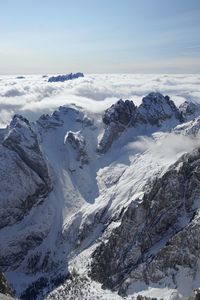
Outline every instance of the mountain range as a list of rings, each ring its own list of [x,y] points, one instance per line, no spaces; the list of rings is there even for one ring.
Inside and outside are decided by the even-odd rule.
[[[143,97],[140,105],[135,105],[134,101],[121,99],[106,109],[103,113],[89,111],[75,104],[62,106],[51,114],[42,114],[34,123],[20,114],[15,114],[7,127],[0,130],[0,268],[10,286],[7,293],[22,299],[103,299],[197,299],[200,282],[200,143],[199,135],[200,125],[200,105],[187,100],[178,107],[169,96],[156,92],[152,92]]]

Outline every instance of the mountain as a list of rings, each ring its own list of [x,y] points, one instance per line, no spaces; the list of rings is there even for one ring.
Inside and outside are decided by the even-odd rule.
[[[64,75],[52,76],[48,78],[48,82],[62,82],[70,80],[76,79],[80,77],[84,77],[83,73],[77,72],[79,73],[74,73],[74,74],[72,73]]]
[[[140,130],[142,129],[144,133],[147,133],[146,127],[151,127],[147,129],[150,130],[157,130],[164,123],[168,123],[165,121],[170,121],[175,124],[179,122],[183,121],[182,112],[178,110],[173,101],[170,100],[168,96],[164,97],[161,93],[157,93],[153,92],[148,95],[142,99],[142,104],[137,108],[132,101],[126,100],[127,101],[120,100],[105,111],[102,119],[104,124],[106,125],[104,134],[99,144],[99,152],[106,152],[111,145],[113,141],[119,136],[121,132],[130,127],[136,128]],[[168,126],[172,127],[172,123],[169,123]],[[156,129],[155,129],[151,126],[156,126]]]
[[[15,115],[8,127],[0,130],[0,215],[0,267],[18,297],[22,299],[135,299],[190,299],[195,299],[199,287],[200,269],[199,265],[200,251],[199,239],[200,235],[199,199],[200,185],[200,151],[198,106],[188,103],[178,108],[168,96],[153,92],[143,98],[139,107],[129,100],[120,100],[106,110],[102,116],[98,113],[89,112],[75,105],[61,107],[50,115],[42,115],[36,122],[32,122],[20,115]]]

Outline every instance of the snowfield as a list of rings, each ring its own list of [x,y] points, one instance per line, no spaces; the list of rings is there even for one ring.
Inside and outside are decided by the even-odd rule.
[[[104,300],[133,299],[146,299],[139,296],[170,300],[194,298],[195,289],[200,288],[200,151],[200,75],[174,75],[92,74],[63,82],[48,82],[48,76],[39,75],[19,77],[15,76],[0,76],[0,217],[0,270],[4,272],[18,297],[22,299],[75,299],[100,299]]]

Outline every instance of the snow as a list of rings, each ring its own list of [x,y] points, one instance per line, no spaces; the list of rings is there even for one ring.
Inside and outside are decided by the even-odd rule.
[[[48,78],[38,75],[28,75],[23,79],[17,79],[16,76],[1,76],[0,85],[0,125],[6,126],[14,113],[19,113],[24,115],[31,121],[36,120],[43,113],[48,113],[54,111],[58,106],[74,103],[83,107],[88,110],[95,112],[101,112],[120,99],[126,99],[133,100],[136,105],[140,105],[142,97],[153,91],[160,92],[165,95],[169,95],[172,100],[178,105],[182,103],[186,100],[200,103],[200,76],[197,74],[186,75],[182,74],[173,75],[167,74],[163,75],[159,74],[155,75],[133,74],[86,74],[85,77],[63,82],[48,83]]]
[[[104,131],[100,113],[121,98],[133,100],[135,104],[139,105],[143,96],[154,90],[169,95],[179,103],[188,98],[200,103],[200,75],[106,75],[93,75],[66,82],[47,83],[47,77],[37,76],[28,76],[20,80],[12,76],[2,76],[0,83],[1,90],[0,95],[1,124],[6,126],[10,116],[14,113],[22,113],[34,122],[42,113],[46,113],[32,126],[37,133],[41,151],[48,163],[53,181],[53,189],[45,200],[33,208],[29,214],[24,217],[22,222],[1,230],[1,251],[8,252],[10,242],[16,243],[16,250],[18,240],[25,240],[30,233],[36,232],[44,237],[43,242],[27,252],[28,257],[39,252],[42,260],[49,249],[51,260],[59,265],[60,272],[76,269],[79,276],[86,276],[87,278],[85,299],[123,299],[115,293],[102,289],[100,284],[93,281],[87,276],[92,253],[100,240],[120,224],[119,215],[122,210],[127,208],[130,202],[140,200],[154,178],[163,175],[167,170],[182,154],[190,151],[200,145],[198,139],[193,140],[188,136],[190,128],[198,128],[199,120],[191,121],[186,124],[178,125],[172,133],[167,132],[177,124],[177,120],[173,119],[165,123],[161,127],[145,125],[127,129],[113,144],[106,154],[101,155],[96,151],[98,143]],[[179,281],[180,291],[164,286],[146,286],[142,283],[129,289],[130,300],[138,294],[153,297],[168,299],[179,299],[178,292],[181,297],[197,287],[185,278],[183,273]],[[41,272],[31,275],[27,269],[27,257],[14,269],[9,269],[6,274],[16,289],[18,294],[32,282],[41,276]],[[10,163],[7,167],[13,181],[18,187],[14,192],[19,194],[34,187],[28,176],[21,179],[21,172],[17,177],[14,171],[16,169],[15,160],[11,161],[13,155],[8,150],[0,152],[4,157],[0,163],[0,167],[5,170],[5,164],[9,158]],[[76,147],[67,141],[70,134],[74,135],[84,148],[88,158],[88,164],[81,164],[77,157]],[[55,299],[59,299],[65,289],[65,285],[55,290]],[[86,227],[90,228],[84,240],[79,240]],[[64,104],[68,107],[62,107],[51,115],[52,110]],[[27,139],[27,128],[23,128],[23,136]],[[5,130],[1,128],[0,139],[4,136]],[[163,245],[158,245],[152,252],[157,251]],[[99,223],[98,216],[102,212],[103,216]],[[14,196],[11,189],[10,197],[11,201]],[[34,182],[40,181],[35,174]],[[187,281],[187,286],[182,286],[183,281]],[[59,270],[54,267],[51,274]],[[25,184],[21,189],[20,180]],[[30,140],[27,148],[32,145]],[[179,131],[184,134],[178,136]]]

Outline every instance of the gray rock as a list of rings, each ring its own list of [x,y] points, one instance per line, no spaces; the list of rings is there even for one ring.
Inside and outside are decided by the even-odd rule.
[[[106,110],[102,118],[103,122],[105,125],[105,131],[103,136],[98,146],[98,151],[102,153],[105,153],[110,147],[115,139],[119,138],[118,137],[125,129],[126,128],[134,125],[136,112],[136,107],[132,101],[127,100],[123,101],[121,98],[118,102]]]
[[[183,121],[182,115],[171,99],[167,96],[164,96],[159,93],[151,93],[143,98],[141,105],[137,108],[132,101],[126,100],[120,100],[115,104],[106,110],[102,118],[103,122],[105,126],[105,130],[102,138],[99,143],[97,150],[102,153],[105,153],[111,146],[114,140],[116,140],[121,134],[125,130],[130,127],[134,127],[135,128],[147,124],[150,126],[155,126],[159,127],[166,121],[171,119],[178,123]]]
[[[32,128],[28,120],[20,115],[15,115],[12,120],[8,129],[8,132],[3,141],[2,145],[17,153],[22,160],[26,163],[28,167],[34,171],[44,182],[46,185],[47,193],[51,188],[51,182],[47,165],[39,146],[37,135]]]
[[[192,102],[187,101],[183,102],[179,107],[179,110],[182,114],[184,118],[188,118],[186,117],[193,115],[198,111],[199,111],[200,108],[199,105],[196,104]]]
[[[1,298],[4,299],[4,296],[5,298],[5,300],[6,300],[6,299],[5,295],[6,296],[13,296],[13,294],[12,290],[9,285],[3,273],[0,272],[0,300]],[[8,298],[9,300],[9,297]]]
[[[169,169],[163,176],[155,181],[150,188],[149,192],[146,192],[142,200],[132,202],[126,210],[121,220],[121,224],[108,233],[94,252],[90,275],[94,279],[102,283],[104,287],[120,290],[120,293],[124,294],[130,283],[130,277],[133,281],[142,280],[148,284],[149,281],[158,283],[160,280],[169,275],[167,272],[170,268],[176,270],[177,264],[194,270],[195,266],[200,255],[200,246],[199,242],[200,228],[200,222],[198,212],[198,202],[200,190],[200,150],[196,150],[189,154],[185,155],[173,165]],[[129,284],[125,284],[127,277]]]
[[[84,164],[88,164],[89,163],[89,159],[86,150],[86,142],[84,138],[81,134],[80,132],[75,132],[69,131],[65,136],[64,144],[69,143],[76,152],[76,160],[80,162],[80,164],[81,168]]]
[[[8,296],[5,295],[0,293],[0,300],[14,300],[15,298]]]
[[[3,141],[0,145],[0,155],[1,159],[0,166],[0,187],[1,191],[0,198],[1,207],[0,214],[0,228],[19,222],[30,209],[43,198],[45,198],[52,188],[51,179],[46,161],[44,158],[39,146],[36,134],[31,127],[30,123],[23,117],[15,115],[3,139]]]
[[[52,189],[52,180],[46,160],[39,146],[37,135],[28,121],[28,120],[19,115],[15,115],[8,128],[3,132],[2,143],[0,143],[0,228],[0,265],[2,270],[15,269],[19,266],[27,254],[29,250],[33,250],[36,246],[40,245],[49,232],[51,225],[47,219],[43,228],[39,227],[35,222],[26,223],[26,218],[32,209],[42,204]],[[21,225],[25,219],[25,225]]]
[[[143,123],[148,123],[152,125],[156,125],[159,126],[165,121],[169,119],[176,119],[180,121],[180,122],[183,121],[182,117],[178,109],[172,100],[170,100],[169,96],[164,96],[161,94],[157,92],[152,92],[142,99],[142,104],[138,107],[137,114],[136,122]]]
[[[80,77],[84,77],[83,73],[77,72],[79,73],[74,73],[74,74],[72,73],[64,75],[61,75],[49,77],[48,82],[62,82],[75,79]]]

